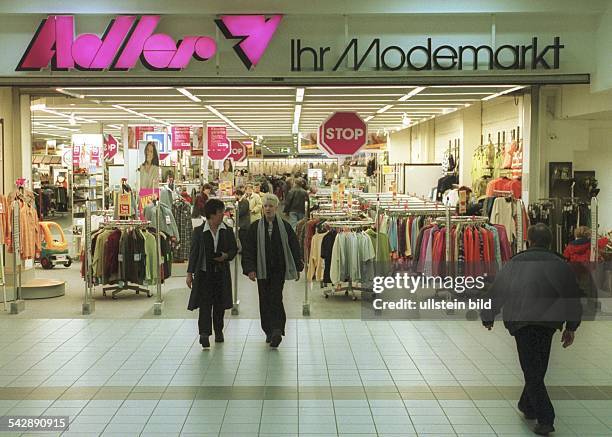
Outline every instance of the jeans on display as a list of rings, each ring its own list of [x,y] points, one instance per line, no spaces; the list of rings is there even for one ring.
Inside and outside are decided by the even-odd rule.
[[[304,218],[305,214],[300,212],[289,212],[288,216],[289,220],[288,220],[294,231],[296,230],[297,224],[298,222]]]
[[[555,417],[555,412],[547,391],[544,381],[548,366],[552,340],[556,329],[532,325],[521,328],[514,334],[520,363],[524,375],[525,385],[518,406],[526,415],[536,417],[539,423],[553,425]]]

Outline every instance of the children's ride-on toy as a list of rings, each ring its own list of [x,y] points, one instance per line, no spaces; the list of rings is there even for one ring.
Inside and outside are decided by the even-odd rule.
[[[68,253],[68,246],[62,229],[56,222],[42,221],[39,223],[42,240],[42,249],[39,261],[43,269],[50,269],[58,264],[62,264],[66,267],[71,267],[72,261]]]

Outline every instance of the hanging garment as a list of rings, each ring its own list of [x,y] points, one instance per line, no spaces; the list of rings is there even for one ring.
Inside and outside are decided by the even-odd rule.
[[[173,253],[175,260],[182,261],[188,260],[191,247],[191,241],[193,230],[193,226],[191,218],[191,205],[183,200],[178,200],[173,203],[172,212],[176,222],[179,236],[179,243],[175,248]]]
[[[159,214],[160,218],[160,222],[158,227],[157,218],[156,205],[152,204],[145,205],[144,212],[145,219],[150,222],[152,227],[161,231],[174,238],[178,241],[180,241],[180,237],[176,221],[171,209],[166,205],[160,202],[156,203],[160,208]]]
[[[499,224],[504,226],[506,230],[506,233],[513,241],[516,235],[516,225],[514,204],[510,198],[501,198],[501,197],[494,200],[490,219],[492,224]]]

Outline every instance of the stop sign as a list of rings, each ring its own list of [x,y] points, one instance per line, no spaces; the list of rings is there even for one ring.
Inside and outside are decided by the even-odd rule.
[[[241,141],[232,140],[231,143],[230,158],[235,162],[240,162],[245,159],[247,154],[246,147]]]
[[[362,147],[367,143],[367,124],[354,112],[337,112],[332,115],[319,127],[318,138],[318,142],[325,150],[329,155],[353,155]]]

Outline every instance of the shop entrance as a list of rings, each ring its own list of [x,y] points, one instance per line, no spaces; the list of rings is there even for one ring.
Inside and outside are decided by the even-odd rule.
[[[520,182],[529,156],[527,144],[530,126],[530,88],[510,83],[503,85],[363,86],[261,86],[119,87],[97,86],[22,89],[31,99],[32,206],[40,220],[56,222],[63,230],[72,266],[25,261],[34,277],[66,281],[66,296],[31,303],[31,310],[66,316],[80,311],[85,285],[80,269],[88,225],[93,232],[116,219],[143,220],[144,199],[152,190],[167,207],[159,226],[167,238],[168,274],[161,291],[171,317],[186,317],[187,290],[184,284],[192,228],[203,222],[196,201],[204,183],[212,184],[212,194],[226,201],[233,219],[234,192],[251,184],[278,195],[282,202],[288,194],[287,182],[302,177],[311,193],[311,208],[318,204],[320,210],[309,216],[331,220],[334,212],[353,208],[360,219],[372,219],[372,211],[383,198],[382,208],[410,208],[410,201],[401,198],[419,198],[430,208],[446,208],[471,216],[490,215],[482,201],[492,193],[517,199],[528,195],[528,187]],[[97,269],[93,291],[98,317],[152,317],[153,301],[145,296],[155,293],[154,281],[108,277],[99,264],[123,258],[119,252],[108,258],[93,260]],[[358,284],[321,285],[321,278],[310,272],[311,283],[292,284],[292,316],[302,316],[305,288],[316,317],[342,314],[359,317],[360,305],[352,305],[342,296],[361,297]],[[317,145],[317,129],[334,112],[356,112],[368,126],[367,144],[352,156],[329,157]],[[237,266],[238,294],[242,301],[241,316],[257,318],[256,297]],[[155,145],[156,174],[148,178],[143,169],[149,142]],[[229,143],[230,153],[214,154],[213,147],[226,147],[212,136],[216,133]],[[517,251],[520,230],[508,229],[509,239]],[[457,188],[463,186],[470,189],[467,197]],[[306,255],[310,252],[311,239],[306,239]],[[93,213],[85,214],[87,200]],[[332,209],[332,216],[325,217],[325,209]],[[408,257],[404,247],[398,258]],[[401,250],[391,243],[391,253]]]

